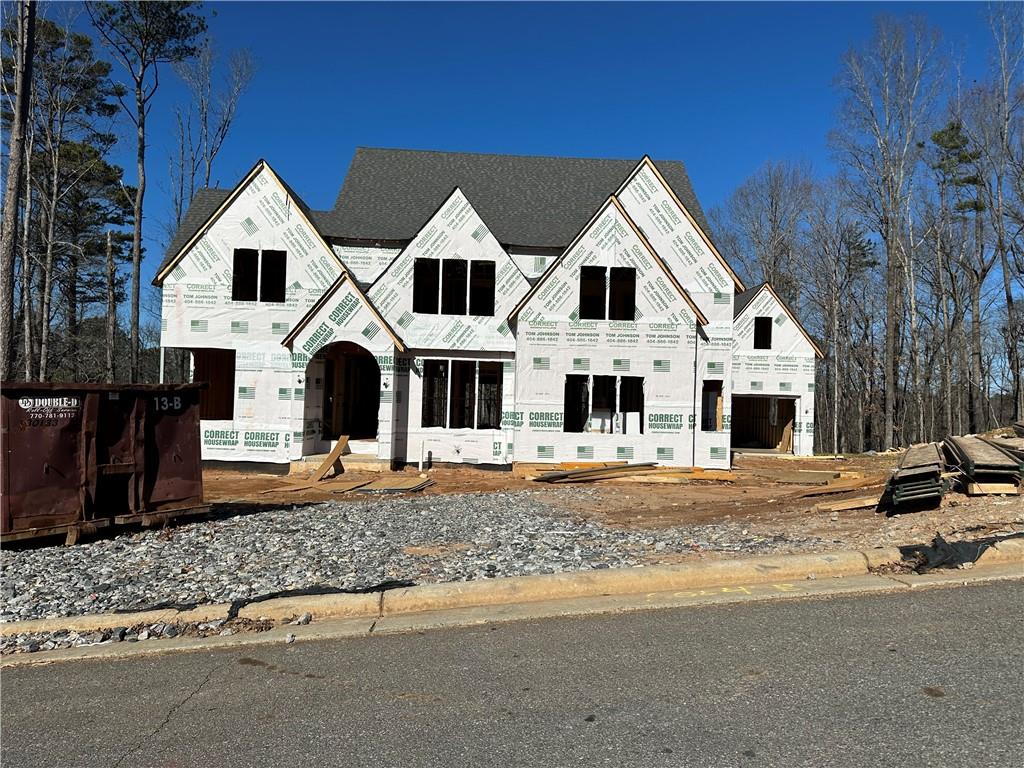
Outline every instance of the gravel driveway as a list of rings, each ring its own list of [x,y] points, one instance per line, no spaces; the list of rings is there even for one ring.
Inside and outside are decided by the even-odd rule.
[[[562,488],[531,491],[373,498],[284,507],[85,542],[72,547],[52,546],[3,552],[1,621],[144,609],[166,602],[185,603],[225,602],[285,590],[324,585],[349,589],[370,586],[392,579],[425,583],[639,565],[700,550],[739,552],[752,554],[821,549],[822,539],[791,540],[780,536],[763,539],[736,523],[676,527],[657,531],[633,531],[603,526],[567,511],[572,502],[590,498],[590,489]]]

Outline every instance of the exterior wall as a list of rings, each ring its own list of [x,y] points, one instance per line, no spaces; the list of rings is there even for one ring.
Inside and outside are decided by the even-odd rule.
[[[619,194],[621,204],[710,322],[704,328],[707,339],[698,342],[696,411],[694,415],[696,435],[694,465],[727,469],[730,465],[730,438],[732,358],[732,338],[734,282],[699,232],[651,168],[644,164],[625,185]],[[701,406],[700,389],[705,379],[719,379],[723,381],[723,430],[719,432],[704,432],[699,429],[701,421]]]
[[[203,459],[285,462],[298,457],[302,448],[305,361],[295,361],[280,342],[342,272],[336,258],[327,250],[272,172],[265,166],[247,185],[232,204],[184,256],[162,285],[161,345],[165,347],[236,349],[234,419],[201,422]],[[285,303],[237,302],[230,299],[234,248],[274,249],[287,251]]]
[[[417,463],[421,457],[431,461],[473,464],[510,464],[513,459],[514,428],[509,416],[515,409],[515,366],[513,353],[472,353],[435,350],[416,350],[409,354],[398,356],[396,377],[395,460]],[[503,361],[502,386],[502,427],[496,430],[474,429],[452,429],[422,426],[423,389],[422,374],[425,361],[430,359],[449,360]]]
[[[487,228],[463,193],[457,188],[370,289],[369,298],[410,348],[491,351],[514,351],[515,344],[506,318],[529,289],[526,279]],[[413,308],[414,263],[417,258],[479,260],[495,261],[495,307],[493,316],[454,315],[414,313]]]
[[[332,247],[334,252],[364,290],[374,282],[400,253],[400,249],[341,245],[335,243]]]
[[[588,460],[657,461],[672,465],[692,464],[694,400],[693,370],[697,330],[694,314],[620,212],[610,203],[594,220],[520,312],[517,325],[516,409],[509,422],[521,424],[515,439],[515,460],[528,462]],[[564,384],[568,374],[644,376],[644,434],[564,433]],[[632,321],[578,320],[580,267],[585,265],[630,266],[637,270],[636,320]]]
[[[558,257],[555,255],[538,255],[531,253],[521,253],[510,249],[509,254],[516,265],[527,279],[534,283]]]
[[[769,395],[796,399],[796,415],[793,433],[793,453],[799,455],[812,455],[814,440],[814,408],[815,352],[808,340],[768,289],[762,289],[735,320],[733,347],[733,393],[743,395]],[[772,348],[768,350],[754,349],[754,320],[760,316],[772,317]]]

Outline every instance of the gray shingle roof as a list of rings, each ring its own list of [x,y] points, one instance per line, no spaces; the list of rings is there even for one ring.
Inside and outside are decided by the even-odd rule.
[[[750,302],[760,291],[766,284],[763,282],[747,290],[734,295],[734,319],[737,318]]]
[[[608,196],[614,193],[638,163],[639,159],[620,160],[504,155],[373,148],[357,148],[332,212],[313,213],[316,223],[326,237],[360,240],[410,240],[454,189],[460,187],[498,240],[504,245],[565,248]],[[706,232],[707,224],[682,161],[654,161],[680,199]]]
[[[639,161],[465,153],[395,149],[357,148],[332,211],[312,211],[291,188],[287,189],[326,238],[373,241],[406,241],[413,237],[456,187],[460,187],[499,241],[504,245],[561,249],[568,245],[608,196],[615,192]],[[156,273],[161,273],[183,246],[199,231],[232,190],[206,187],[198,190]],[[682,161],[654,161],[659,170],[706,233],[708,226]]]
[[[168,247],[163,260],[157,270],[157,274],[161,273],[178,252],[203,226],[209,218],[227,197],[231,194],[232,190],[217,188],[200,188],[196,192],[190,205],[186,212],[178,229]]]

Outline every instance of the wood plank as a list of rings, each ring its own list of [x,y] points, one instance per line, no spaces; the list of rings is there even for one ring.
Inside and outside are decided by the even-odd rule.
[[[838,480],[828,483],[820,487],[804,491],[796,495],[796,498],[802,498],[839,493],[871,487],[884,485],[886,481],[884,477],[880,476],[873,476],[860,479]]]
[[[369,484],[371,480],[355,480],[351,481],[320,483],[317,488],[334,494],[340,494],[349,492],[365,486]]]
[[[429,478],[417,477],[390,477],[378,479],[364,485],[360,488],[360,492],[405,492],[418,490],[435,482]]]
[[[834,512],[852,510],[856,509],[877,507],[880,501],[880,497],[876,495],[870,495],[842,501],[826,503],[820,503],[814,506],[814,510],[820,512]]]
[[[839,477],[839,472],[808,470],[789,470],[755,469],[752,472],[755,476],[781,483],[809,484],[807,485],[824,484]]]
[[[331,451],[313,475],[313,480],[318,481],[323,480],[329,470],[337,463],[336,475],[340,475],[344,471],[343,467],[340,463],[340,458],[343,452],[348,445],[349,439],[347,435],[341,435],[338,439]]]
[[[1015,483],[972,483],[967,484],[967,492],[969,496],[990,495],[1019,495],[1019,486]]]

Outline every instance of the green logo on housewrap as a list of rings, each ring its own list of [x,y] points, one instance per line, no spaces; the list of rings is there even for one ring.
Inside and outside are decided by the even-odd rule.
[[[239,431],[235,430],[226,430],[208,429],[203,431],[203,445],[210,448],[237,447],[239,436]]]
[[[685,418],[683,414],[673,413],[662,413],[652,412],[648,414],[647,432],[678,433],[682,431]]]
[[[352,294],[347,294],[341,301],[332,311],[329,316],[329,320],[339,327],[343,327],[359,307],[359,300]]]
[[[502,411],[501,426],[502,429],[515,428],[519,428],[523,426],[523,411]]]
[[[563,412],[544,412],[540,411],[536,412],[531,411],[528,415],[528,424],[531,429],[542,431],[547,430],[554,430],[561,431],[563,422]]]
[[[333,329],[326,323],[322,323],[313,333],[307,341],[303,344],[302,349],[306,352],[311,355],[324,346],[334,337],[335,333]]]
[[[271,450],[276,450],[282,443],[282,433],[277,431],[263,432],[265,431],[246,431],[243,436],[243,447],[252,449]],[[290,445],[291,433],[286,432],[283,439],[284,447]]]

